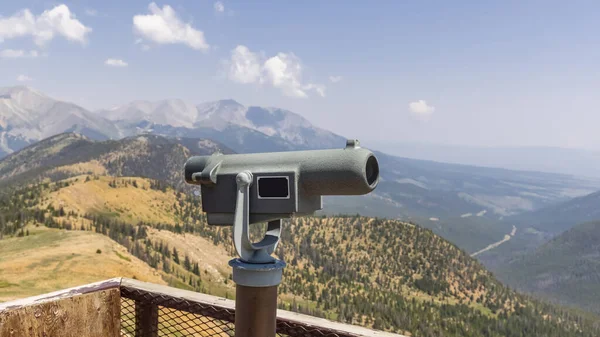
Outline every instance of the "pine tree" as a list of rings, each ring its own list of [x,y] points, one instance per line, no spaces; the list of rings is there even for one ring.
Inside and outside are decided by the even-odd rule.
[[[189,271],[193,269],[192,268],[191,262],[188,256],[186,254],[184,261],[184,268]]]
[[[173,250],[173,261],[178,264],[180,264],[178,253],[175,247]]]

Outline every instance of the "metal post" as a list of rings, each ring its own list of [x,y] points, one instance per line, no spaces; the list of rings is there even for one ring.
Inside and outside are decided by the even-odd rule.
[[[158,337],[158,307],[152,303],[139,301],[135,301],[135,337]]]
[[[277,286],[267,287],[251,287],[236,285],[236,292],[235,332],[235,337],[252,337],[257,336],[274,337],[276,324],[277,296]]]
[[[233,240],[236,251],[240,257],[230,260],[229,264],[233,269],[233,280],[236,284],[235,337],[275,337],[276,329],[277,287],[280,283],[285,262],[278,260],[271,256],[278,244],[280,237],[282,225],[281,219],[269,221],[265,235],[260,242],[254,243],[250,240],[249,233],[250,187],[253,181],[253,174],[248,171],[242,171],[236,177],[236,182],[238,189],[237,193],[233,227]]]
[[[272,263],[256,264],[248,263],[238,259],[234,259],[229,262],[233,269],[233,279],[236,284],[235,336],[236,337],[275,337],[276,331],[277,289],[281,281],[283,268],[287,265],[282,260],[276,260]]]

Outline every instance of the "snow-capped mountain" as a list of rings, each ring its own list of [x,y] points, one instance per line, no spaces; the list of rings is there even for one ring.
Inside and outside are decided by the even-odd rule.
[[[91,112],[75,104],[54,99],[34,89],[24,86],[0,88],[0,158],[39,140],[65,132],[77,132],[95,140],[114,139],[145,133],[149,133],[172,137],[204,138],[218,141],[239,152],[255,152],[343,147],[345,143],[344,138],[313,125],[301,116],[290,111],[276,108],[247,107],[231,99],[204,103],[196,105],[179,99],[170,99],[158,101],[135,101],[109,109]]]
[[[172,99],[153,102],[147,101],[136,101],[107,110],[99,111],[99,114],[115,122],[124,134],[131,135],[143,132],[148,132],[170,136],[199,137],[212,137],[235,149],[247,151],[281,150],[338,147],[343,146],[344,142],[343,138],[326,130],[316,127],[299,115],[287,110],[275,108],[266,108],[254,106],[247,107],[231,99],[204,103],[194,106],[181,100]],[[283,143],[279,147],[265,144],[266,141],[270,143],[276,142]],[[257,146],[248,146],[252,143],[257,143]]]
[[[15,87],[0,88],[0,157],[13,152],[29,144],[60,133],[71,131],[80,133],[94,139],[104,139],[118,137],[120,133],[113,123],[92,113],[81,107],[71,103],[59,101],[51,98],[38,91],[26,86],[19,86]]]
[[[119,106],[106,110],[101,111],[102,116],[110,120],[117,121],[122,121],[136,124],[142,121],[163,125],[168,125],[176,127],[193,127],[197,114],[197,110],[194,105],[179,99],[170,99],[153,102],[147,101],[134,101],[124,105]]]
[[[227,100],[221,100],[212,102],[208,102],[197,105],[198,114],[195,122],[195,126],[200,127],[210,127],[221,131],[231,125],[235,125],[256,130],[256,128],[246,117],[247,108],[234,100],[229,99]]]

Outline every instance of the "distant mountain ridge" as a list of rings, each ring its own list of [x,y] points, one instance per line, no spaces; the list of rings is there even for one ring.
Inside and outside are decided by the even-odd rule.
[[[600,191],[583,196],[577,197],[564,202],[552,205],[530,212],[521,213],[510,218],[513,221],[535,229],[541,231],[556,235],[578,224],[591,221],[600,220]]]
[[[29,144],[54,135],[65,132],[78,132],[91,138],[100,140],[119,137],[120,133],[113,123],[72,103],[55,100],[31,88],[23,86],[0,88],[0,157],[20,149]]]
[[[92,112],[78,105],[54,99],[32,88],[25,86],[0,88],[0,158],[37,141],[65,132],[76,132],[95,140],[117,139],[144,133],[152,133],[170,137],[209,138],[222,142],[241,152],[257,152],[340,147],[344,144],[344,138],[329,131],[317,127],[301,116],[290,111],[278,108],[246,107],[231,99],[209,102],[196,105],[179,99],[172,99],[157,101],[135,101],[114,108]]]
[[[206,139],[168,138],[156,135],[138,135],[117,140],[95,141],[75,133],[64,133],[43,140],[27,147],[0,160],[0,190],[5,186],[18,185],[30,183],[48,178],[52,180],[64,178],[79,174],[107,174],[117,176],[135,175],[167,182],[173,186],[184,187],[182,166],[190,155],[209,155],[218,150],[226,155],[234,152],[225,145]]]
[[[574,305],[593,312],[600,313],[600,220],[577,225],[544,244],[531,253],[517,257],[506,266],[495,273],[501,280],[518,289],[536,294],[551,300],[570,305]]]
[[[310,149],[339,147],[344,142],[344,138],[329,131],[317,127],[301,116],[290,111],[278,108],[266,108],[255,106],[246,107],[234,100],[228,99],[194,105],[179,99],[170,99],[158,101],[136,101],[106,110],[102,110],[98,113],[115,122],[119,125],[124,134],[130,135],[142,132],[152,132],[167,136],[184,135],[189,136],[212,132],[214,137],[214,131],[225,134],[226,138],[233,139],[246,138],[257,139],[255,132],[271,137],[280,139],[281,150],[298,149]],[[264,152],[263,148],[255,147],[253,152]],[[238,143],[243,146],[243,141]]]

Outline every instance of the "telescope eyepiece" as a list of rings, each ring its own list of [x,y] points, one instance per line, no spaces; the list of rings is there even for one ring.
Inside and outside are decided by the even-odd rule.
[[[366,175],[367,183],[373,188],[377,184],[379,176],[379,167],[378,162],[375,156],[371,155],[368,159],[366,165]]]

